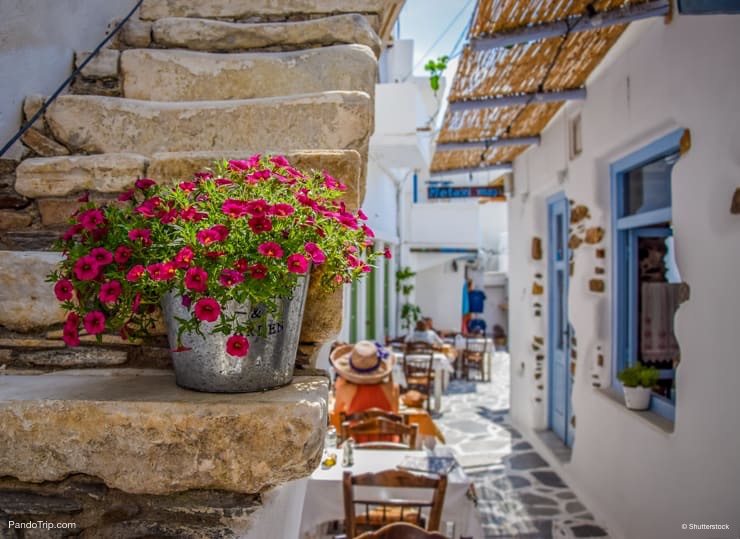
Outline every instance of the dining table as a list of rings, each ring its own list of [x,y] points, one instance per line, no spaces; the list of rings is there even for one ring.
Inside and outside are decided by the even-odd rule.
[[[408,457],[423,457],[429,453],[424,451],[354,449],[354,464],[350,467],[342,467],[342,449],[332,449],[337,455],[336,464],[330,467],[321,465],[309,476],[301,518],[299,539],[307,539],[322,523],[344,520],[344,513],[342,479],[344,470],[349,470],[354,474],[376,472],[395,468]],[[484,539],[481,517],[476,505],[475,491],[471,480],[459,465],[455,465],[448,474],[448,481],[442,513],[440,531],[448,536],[456,539],[461,538]],[[380,490],[382,497],[404,497],[404,493],[397,488],[389,488]],[[435,455],[444,455],[446,447],[435,448]],[[380,487],[374,487],[373,496],[377,495]]]

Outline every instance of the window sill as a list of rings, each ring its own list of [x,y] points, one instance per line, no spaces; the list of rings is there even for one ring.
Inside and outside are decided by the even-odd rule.
[[[593,389],[593,390],[608,401],[618,405],[622,410],[635,416],[658,432],[665,434],[673,434],[676,423],[650,410],[641,411],[631,410],[626,407],[623,396],[612,388]]]

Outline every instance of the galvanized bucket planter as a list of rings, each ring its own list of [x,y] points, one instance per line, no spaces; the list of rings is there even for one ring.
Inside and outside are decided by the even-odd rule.
[[[248,336],[250,344],[248,354],[243,357],[230,356],[226,351],[227,336],[220,333],[212,333],[208,330],[218,323],[202,322],[201,327],[205,338],[188,332],[182,334],[182,346],[191,350],[171,353],[178,386],[205,392],[251,392],[267,390],[288,384],[292,380],[308,284],[308,276],[300,278],[292,298],[279,300],[282,307],[282,319],[268,318],[261,332],[264,336]],[[182,305],[181,298],[169,292],[161,301],[169,339],[172,349],[176,348],[179,324],[175,317],[186,319],[190,317],[189,310]],[[262,305],[234,304],[225,306],[230,311],[249,317],[263,309]]]

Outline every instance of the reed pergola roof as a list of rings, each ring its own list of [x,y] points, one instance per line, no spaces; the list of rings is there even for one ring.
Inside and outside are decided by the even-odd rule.
[[[448,99],[449,103],[438,139],[430,171],[474,170],[479,167],[509,163],[532,143],[568,99],[584,99],[586,80],[620,36],[630,21],[668,14],[670,9],[670,0],[479,0],[469,33],[469,42],[462,54]],[[505,141],[528,136],[518,145],[518,141]]]

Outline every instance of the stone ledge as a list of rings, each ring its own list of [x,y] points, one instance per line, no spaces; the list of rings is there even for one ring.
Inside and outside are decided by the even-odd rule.
[[[328,379],[320,376],[297,376],[291,385],[262,393],[232,394],[199,393],[176,387],[172,372],[123,369],[102,369],[94,371],[71,371],[33,376],[8,375],[0,377],[0,462],[0,476],[9,475],[28,482],[59,481],[72,474],[81,473],[99,477],[110,487],[137,494],[166,494],[193,489],[214,489],[254,494],[272,486],[310,475],[320,461],[327,420]]]

